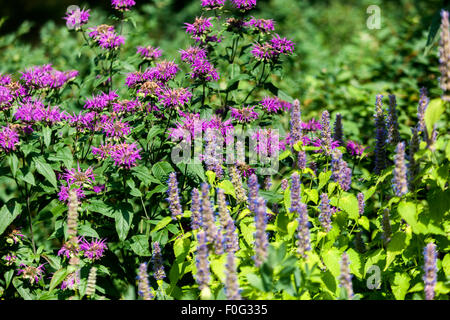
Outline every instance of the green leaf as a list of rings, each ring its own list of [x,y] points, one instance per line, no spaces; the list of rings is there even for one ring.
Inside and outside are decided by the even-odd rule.
[[[49,288],[49,292],[53,290],[57,286],[65,279],[68,274],[68,272],[66,268],[63,268],[58,270],[54,273],[50,282]]]
[[[208,182],[210,186],[214,186],[215,184],[216,176],[215,172],[211,171],[206,171],[205,174],[207,176]]]
[[[225,283],[225,279],[226,277],[225,273],[226,267],[226,255],[222,255],[218,257],[220,258],[212,258],[212,260],[210,264],[211,268],[211,269],[215,275],[219,278],[222,283]]]
[[[140,165],[142,166],[137,166],[132,168],[131,170],[132,174],[142,182],[146,186],[150,186],[152,182],[153,183],[160,184],[159,180],[152,176],[151,172],[147,167]]]
[[[447,253],[444,257],[442,261],[442,267],[446,276],[449,277],[450,275],[450,253]]]
[[[66,167],[68,168],[72,168],[73,161],[73,157],[72,152],[69,147],[64,147],[64,148],[57,151],[56,154],[57,155],[50,155],[48,158],[48,160],[56,162],[63,162]]]
[[[173,247],[175,256],[178,261],[182,262],[185,258],[189,252],[191,242],[189,238],[185,237],[183,238],[178,238],[176,239]]]
[[[37,171],[42,175],[56,188],[57,188],[57,181],[56,176],[51,166],[41,157],[39,158],[35,158],[34,161]]]
[[[168,177],[171,172],[174,172],[174,170],[170,164],[167,162],[163,161],[161,162],[157,162],[154,166],[153,164],[152,171],[153,175],[161,182],[165,184],[167,183]]]
[[[350,269],[353,274],[360,279],[364,278],[363,277],[363,268],[360,254],[356,251],[351,248],[347,250],[347,253],[349,257],[350,263]]]
[[[131,237],[130,242],[131,242],[130,246],[134,253],[135,253],[140,256],[151,256],[151,254],[149,248],[149,240],[148,236],[144,235],[135,235]]]
[[[338,207],[344,211],[348,214],[349,218],[356,220],[359,218],[359,212],[358,201],[355,195],[345,192],[342,197],[338,200]]]
[[[9,164],[13,177],[16,177],[17,172],[19,164],[19,161],[15,153],[11,153],[8,157],[8,160]]]
[[[0,210],[0,236],[21,212],[21,205],[18,203],[12,202],[8,202],[10,203],[4,204]]]
[[[265,291],[261,277],[260,277],[253,273],[249,273],[248,275],[247,273],[247,278],[249,285],[261,291]]]
[[[227,180],[223,180],[218,184],[218,188],[223,189],[225,193],[226,194],[230,195],[236,199],[236,196],[234,187],[231,181]]]
[[[370,231],[370,224],[369,219],[365,216],[361,216],[358,220],[358,224],[362,226],[365,230]]]
[[[130,229],[133,216],[133,212],[128,208],[126,208],[130,206],[122,205],[115,210],[115,225],[117,233],[119,237],[120,241],[124,241],[126,238]]]
[[[90,211],[100,213],[106,216],[111,218],[115,218],[115,214],[113,209],[102,201],[93,199],[94,200],[90,200],[90,202],[87,206],[87,209]]]
[[[409,243],[409,238],[408,238],[406,233],[399,231],[394,234],[388,244],[387,249],[386,265],[384,269],[385,272],[389,266],[394,260],[397,255],[402,253]]]
[[[23,181],[34,186],[36,185],[34,177],[31,171],[30,171],[25,175],[21,175],[19,176],[19,180]]]
[[[330,171],[326,171],[328,172],[320,172],[318,177],[319,179],[319,184],[317,190],[319,190],[324,187],[329,180],[331,176],[332,172]]]
[[[426,233],[426,226],[420,223],[418,223],[416,208],[415,203],[403,201],[399,203],[398,208],[398,212],[403,219],[410,225],[414,233],[418,234],[422,233]]]
[[[319,196],[318,193],[317,189],[305,189],[304,191],[308,196],[308,200],[310,200],[316,204],[317,204]]]
[[[283,160],[289,156],[291,155],[291,151],[288,149],[284,151],[279,155],[279,161]]]
[[[42,131],[44,143],[46,147],[50,147],[49,146],[51,142],[51,138],[52,130],[50,127],[46,126],[44,126]]]
[[[154,232],[155,232],[163,228],[167,225],[172,221],[172,217],[168,216],[160,220],[153,230],[151,231]]]
[[[407,293],[410,286],[410,277],[405,273],[400,273],[396,272],[393,280],[391,284],[392,291],[394,295],[397,300],[404,300],[405,296]]]
[[[22,282],[18,279],[20,278],[15,277],[12,281],[13,284],[17,291],[24,300],[34,300],[29,288],[24,288]]]
[[[442,99],[438,98],[430,101],[428,106],[425,112],[425,122],[427,130],[428,136],[432,137],[432,133],[434,125],[439,119],[444,111],[444,102]]]
[[[331,272],[333,276],[337,278],[340,274],[340,266],[341,254],[337,248],[330,248],[322,253],[322,258],[324,263],[329,270]]]
[[[244,220],[240,223],[240,227],[241,233],[247,243],[250,247],[253,247],[254,243],[254,236],[253,236],[256,229],[253,223],[247,224],[243,222],[246,220]]]

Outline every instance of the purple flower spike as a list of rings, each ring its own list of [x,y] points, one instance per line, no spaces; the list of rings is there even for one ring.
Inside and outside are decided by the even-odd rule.
[[[394,156],[395,166],[393,172],[393,176],[394,176],[392,180],[393,186],[394,191],[396,196],[400,197],[404,195],[408,192],[407,171],[405,160],[405,142],[400,142],[397,146],[396,151],[396,155]]]
[[[217,191],[217,202],[219,210],[219,214],[220,222],[225,234],[225,240],[224,238],[226,252],[235,252],[239,250],[239,240],[234,222],[229,213],[227,206],[224,190],[219,188]]]
[[[327,110],[326,110],[322,112],[321,123],[321,128],[322,126],[321,133],[321,137],[322,147],[324,150],[325,154],[329,155],[331,153],[332,145],[331,133],[330,124],[330,118],[329,114]]]
[[[255,250],[255,254],[253,258],[256,267],[260,267],[267,258],[268,236],[266,231],[267,221],[266,201],[262,197],[258,197],[258,198],[255,202],[255,206],[256,210],[255,215],[255,223],[256,231],[254,235],[255,242],[254,245]]]
[[[154,299],[154,295],[152,291],[149,283],[147,269],[148,268],[147,263],[144,263],[140,264],[137,278],[138,280],[138,294],[145,300],[152,300]]]
[[[378,175],[387,167],[386,150],[387,132],[385,120],[385,116],[383,108],[382,101],[383,95],[377,95],[376,98],[375,121],[376,132],[375,134],[376,138],[375,153],[375,165],[374,172]]]
[[[235,260],[235,256],[234,252],[228,252],[227,257],[226,270],[225,291],[227,300],[242,300],[240,293],[239,284],[238,280]]]
[[[252,213],[255,213],[257,208],[255,206],[256,201],[258,198],[259,187],[258,180],[256,174],[252,174],[249,178],[247,183],[249,191],[248,195],[248,199],[249,209]]]
[[[202,199],[202,226],[206,233],[207,239],[206,239],[208,243],[214,243],[217,235],[217,227],[215,223],[215,217],[212,204],[209,195],[209,185],[205,183],[201,184]]]
[[[180,202],[178,183],[175,172],[173,172],[169,174],[168,186],[168,191],[167,189],[168,196],[167,200],[169,203],[169,205],[173,221],[178,219],[181,218],[182,214],[183,214]]]
[[[295,213],[299,213],[300,211],[300,194],[301,190],[300,183],[300,177],[298,173],[294,172],[291,177],[292,181],[291,192],[291,206],[290,211]]]
[[[192,230],[196,230],[200,228],[202,223],[201,218],[201,204],[200,193],[198,189],[194,188],[192,191],[191,215],[191,226]]]
[[[387,120],[388,134],[388,139],[389,143],[396,144],[400,141],[400,137],[398,123],[398,119],[396,107],[397,106],[396,97],[395,95],[389,95],[389,101],[388,116]]]
[[[153,264],[153,275],[156,280],[161,280],[165,278],[166,276],[164,269],[161,252],[161,249],[159,245],[159,242],[155,241],[153,244],[152,262]]]
[[[346,291],[347,299],[350,300],[354,297],[351,277],[350,270],[350,266],[349,268],[350,263],[348,255],[345,251],[342,255],[341,264],[341,273],[339,278],[340,282],[339,286],[345,290]]]
[[[364,194],[360,192],[357,195],[358,204],[359,214],[362,216],[364,213],[365,203]]]
[[[338,149],[334,149],[332,152],[332,159],[331,163],[332,173],[332,177],[335,182],[339,183],[340,187],[345,191],[349,191],[351,184],[351,175],[352,173],[346,162],[343,160],[341,151]]]
[[[201,229],[197,235],[197,243],[198,241],[196,256],[196,265],[197,271],[195,277],[195,279],[199,286],[199,289],[202,290],[209,287],[210,275],[208,255],[207,239],[206,232]]]
[[[435,288],[437,281],[437,272],[438,270],[436,265],[437,255],[436,249],[436,245],[430,242],[424,249],[423,253],[425,262],[424,265],[424,274],[423,279],[425,286],[425,290],[424,288],[426,300],[433,300],[435,293]]]
[[[441,77],[439,78],[440,86],[443,91],[442,99],[446,101],[450,101],[450,97],[449,93],[450,89],[450,31],[449,16],[449,12],[445,10],[441,10],[441,31],[439,45],[439,55],[440,69]]]
[[[329,232],[331,229],[331,208],[329,202],[328,194],[324,193],[320,195],[320,206],[319,204],[320,211],[319,220],[321,224],[321,226],[326,230],[324,231]]]
[[[298,220],[297,237],[298,235],[298,252],[303,258],[307,258],[307,251],[311,250],[310,240],[309,223],[308,218],[307,205],[300,202],[298,211],[299,215]]]
[[[417,111],[418,123],[418,131],[424,132],[426,131],[425,118],[425,112],[428,106],[430,100],[429,99],[427,95],[428,95],[427,89],[423,86],[420,90],[420,99],[418,105]]]

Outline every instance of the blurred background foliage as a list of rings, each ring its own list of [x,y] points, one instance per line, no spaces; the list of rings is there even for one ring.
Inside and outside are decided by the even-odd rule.
[[[373,119],[375,95],[380,93],[384,95],[393,94],[397,96],[401,134],[406,138],[410,136],[410,127],[414,126],[420,86],[429,88],[431,99],[440,95],[437,44],[439,33],[430,43],[428,36],[433,20],[439,19],[439,11],[448,6],[448,1],[429,0],[423,1],[406,0],[392,1],[371,0],[321,1],[291,0],[258,0],[258,6],[252,13],[257,18],[273,18],[276,22],[276,32],[296,42],[296,54],[284,62],[283,78],[274,75],[272,80],[285,92],[293,98],[299,98],[302,103],[304,120],[318,116],[325,108],[329,110],[333,119],[337,112],[342,114],[346,137],[371,145],[373,138]],[[112,22],[102,20],[110,11],[110,1],[47,0],[37,1],[16,0],[12,1],[0,1],[0,71],[20,76],[19,72],[29,66],[50,63],[59,70],[76,69],[83,75],[92,70],[94,54],[88,47],[82,47],[83,40],[80,34],[67,30],[63,17],[68,6],[73,5],[92,9],[89,26]],[[190,38],[184,34],[184,23],[193,21],[200,9],[200,0],[137,0],[137,6],[131,15],[138,32],[131,34],[132,22],[125,29],[126,42],[121,54],[123,79],[128,72],[134,71],[138,61],[135,49],[138,45],[160,46],[164,51],[163,58],[180,62],[178,51],[190,45]],[[378,5],[381,11],[381,29],[368,29],[366,22],[371,14],[366,11],[370,5]],[[90,96],[92,92],[81,92],[77,97]]]

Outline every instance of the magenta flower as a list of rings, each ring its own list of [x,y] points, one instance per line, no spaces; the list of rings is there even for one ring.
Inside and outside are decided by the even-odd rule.
[[[115,103],[113,103],[113,112],[115,113],[119,113],[119,114],[123,113],[128,114],[126,113],[131,113],[131,114],[136,112],[142,110],[142,104],[137,98],[134,100],[127,100],[119,101]]]
[[[155,81],[156,80],[164,82],[174,79],[179,69],[177,64],[174,63],[174,61],[168,61],[164,60],[156,64],[156,66],[145,71],[142,76],[144,80],[151,80]]]
[[[131,133],[131,128],[128,124],[127,122],[123,122],[120,120],[113,118],[112,118],[103,124],[103,132],[105,132],[107,137],[119,139],[125,137]]]
[[[162,50],[158,47],[146,46],[148,47],[138,46],[137,49],[137,53],[140,54],[143,59],[146,60],[152,61],[158,59],[162,54]]]
[[[216,81],[220,78],[217,71],[211,63],[205,59],[197,59],[199,58],[195,59],[191,66],[192,70],[193,71],[189,74],[191,75],[191,79],[198,79],[204,81]]]
[[[181,59],[184,63],[185,62],[193,64],[195,60],[200,59],[206,59],[207,55],[207,53],[205,49],[199,47],[193,46],[191,46],[185,50],[180,50]]]
[[[67,15],[62,18],[66,20],[66,24],[69,29],[73,29],[78,30],[82,27],[81,26],[87,23],[90,16],[89,11],[91,10],[86,10],[78,8],[71,10],[66,13]]]
[[[268,33],[275,30],[274,23],[275,22],[271,19],[257,19],[253,17],[249,21],[245,23],[245,26],[254,28],[258,31],[262,33]]]
[[[44,264],[41,265],[37,267],[29,266],[26,265],[22,263],[18,266],[22,266],[22,269],[18,269],[17,275],[18,275],[22,274],[22,278],[25,280],[29,280],[30,284],[38,283],[39,281],[42,277],[44,270]]]
[[[224,6],[225,2],[225,0],[201,0],[201,5],[207,10],[211,10],[218,9]]]
[[[182,120],[176,123],[176,128],[169,128],[169,136],[174,141],[181,139],[185,141],[190,142],[194,139],[196,135],[200,135],[202,133],[204,125],[204,121],[200,119],[200,114],[186,113],[180,112],[181,117],[182,115]]]
[[[246,11],[249,10],[253,9],[256,5],[256,0],[231,0],[232,6],[238,9]]]
[[[0,86],[0,110],[3,109],[8,109],[11,105],[14,99],[14,96],[13,96],[8,88],[3,86]]]
[[[0,72],[0,85],[4,86],[10,84],[12,81],[11,75],[9,74],[1,74]]]
[[[62,87],[64,84],[73,79],[78,75],[78,71],[74,70],[62,72],[52,68],[51,63],[46,65],[38,66],[34,66],[25,70],[22,74],[21,79],[27,87],[35,89],[42,89],[49,88],[53,89]]]
[[[238,122],[245,123],[249,123],[257,119],[259,115],[258,114],[258,113],[254,111],[255,106],[246,106],[248,107],[243,107],[239,109],[237,108],[231,108],[231,117],[238,121]]]
[[[112,50],[117,48],[124,43],[124,37],[116,34],[115,30],[113,26],[105,25],[99,25],[98,27],[88,29],[91,31],[88,35],[96,41],[98,45],[104,49]]]
[[[273,47],[276,51],[278,55],[283,54],[292,54],[294,50],[294,44],[292,41],[285,38],[281,38],[278,34],[275,34],[270,41]]]
[[[93,261],[93,260],[97,260],[104,256],[104,250],[107,250],[106,239],[98,239],[92,240],[89,243],[86,239],[82,238],[82,241],[80,245],[80,249],[84,251],[84,256]]]
[[[92,152],[95,157],[99,160],[104,160],[109,157],[111,153],[116,147],[110,143],[105,143],[107,144],[101,144],[98,148],[96,147],[92,147]]]
[[[346,148],[349,153],[353,156],[361,156],[363,153],[367,148],[353,141],[349,140],[347,142]]]
[[[196,17],[194,23],[190,24],[189,23],[185,23],[186,27],[186,32],[190,34],[196,39],[209,32],[212,26],[211,19],[213,18]]]
[[[111,151],[110,155],[116,166],[126,169],[130,169],[132,167],[136,165],[136,161],[141,158],[139,153],[142,149],[138,149],[135,143],[128,144],[124,143],[122,144],[114,146],[116,147]]]
[[[233,136],[234,128],[232,124],[230,119],[223,121],[222,121],[221,117],[217,116],[218,115],[214,115],[209,119],[209,121],[205,120],[204,125],[204,130],[209,129],[207,128],[213,129],[217,129],[222,135],[225,139],[226,144],[227,144],[232,141],[233,141],[234,137]]]
[[[7,235],[6,240],[6,242],[12,245],[12,244],[16,244],[22,240],[22,239],[26,236],[22,234],[20,228],[17,229],[15,228],[11,230],[11,232]]]
[[[78,244],[79,242],[79,240],[76,236],[69,241],[64,243],[62,247],[60,249],[57,254],[58,256],[62,255],[69,259],[73,256],[75,256],[79,253],[80,249]]]
[[[318,121],[313,118],[306,122],[302,122],[301,125],[302,130],[303,130],[307,132],[314,132],[322,129],[322,127],[319,121]]]
[[[180,108],[184,106],[184,105],[188,103],[192,96],[192,93],[185,88],[181,88],[173,89],[168,88],[161,91],[158,96],[159,101],[164,107],[169,108]]]
[[[65,179],[69,186],[73,184],[75,184],[79,186],[82,186],[86,184],[91,184],[95,182],[95,180],[92,167],[90,167],[85,171],[81,170],[79,163],[77,169],[71,168],[73,169],[67,169],[65,174],[63,174],[63,178]]]
[[[114,9],[121,11],[128,11],[137,3],[133,0],[112,0],[111,3]]]
[[[0,146],[5,152],[14,151],[16,147],[16,146],[19,142],[19,136],[16,131],[13,130],[8,127],[2,127],[2,129],[0,132]]]
[[[62,186],[60,187],[60,191],[58,194],[58,199],[62,202],[67,202],[69,199],[69,193],[70,187]],[[82,199],[86,197],[82,188],[83,187],[78,187],[80,188],[72,188],[75,190],[78,199]]]
[[[265,97],[264,99],[260,101],[260,103],[265,110],[269,113],[276,113],[280,111],[281,110],[288,111],[290,110],[292,105],[286,101],[282,100],[277,97],[269,98],[271,97]]]
[[[87,99],[83,108],[99,112],[103,110],[119,97],[115,91],[112,91],[107,94],[103,92],[97,95],[92,97],[91,99]]]
[[[71,289],[75,289],[73,288],[80,283],[80,278],[79,271],[78,271],[68,274],[66,277],[62,282],[61,285],[61,290]]]

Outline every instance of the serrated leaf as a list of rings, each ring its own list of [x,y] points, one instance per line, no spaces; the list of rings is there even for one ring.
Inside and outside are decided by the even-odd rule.
[[[410,286],[410,277],[405,273],[400,273],[396,272],[393,280],[391,284],[392,291],[394,295],[397,300],[404,300],[405,296],[407,293]]]
[[[18,203],[12,202],[8,202],[10,203],[4,204],[0,210],[0,236],[21,212],[21,205]]]
[[[50,127],[46,126],[44,126],[42,131],[44,143],[46,147],[50,147],[49,146],[51,142],[51,138],[52,130]]]
[[[158,223],[152,231],[153,232],[155,232],[163,228],[172,221],[172,217],[168,216],[160,220]]]
[[[236,199],[236,196],[234,187],[231,181],[227,180],[223,180],[218,184],[218,188],[223,189],[225,194],[226,194],[230,195]]]
[[[388,244],[386,251],[387,251],[386,256],[386,265],[384,269],[384,272],[394,260],[396,256],[402,253],[407,246],[409,242],[409,240],[406,233],[399,231],[394,234]]]
[[[155,178],[159,180],[162,183],[166,184],[168,179],[169,174],[175,170],[172,167],[168,162],[162,161],[163,162],[158,162],[152,166],[152,172]]]
[[[34,161],[36,168],[37,171],[42,175],[56,188],[57,188],[57,181],[56,176],[51,166],[42,158],[35,158]]]
[[[149,240],[148,236],[144,235],[135,235],[131,237],[130,242],[131,242],[130,246],[134,253],[135,253],[140,256],[151,256],[151,254],[149,248]]]
[[[132,220],[133,218],[133,212],[127,208],[125,207],[127,206],[122,205],[115,210],[115,225],[118,236],[120,240],[120,241],[124,241],[126,238],[130,229]]]
[[[363,275],[363,268],[360,254],[356,251],[351,248],[346,251],[349,257],[350,263],[350,269],[353,274],[360,279],[362,279]]]
[[[328,172],[320,172],[318,177],[319,179],[319,184],[317,190],[319,190],[325,186],[325,185],[329,180],[331,176],[332,172],[330,171],[326,171]]]
[[[333,276],[337,278],[340,274],[340,265],[341,255],[338,249],[334,248],[331,248],[321,253],[321,255],[325,265],[329,269]]]
[[[58,270],[54,273],[50,282],[49,288],[49,292],[56,288],[66,277],[68,274],[66,267]]]

